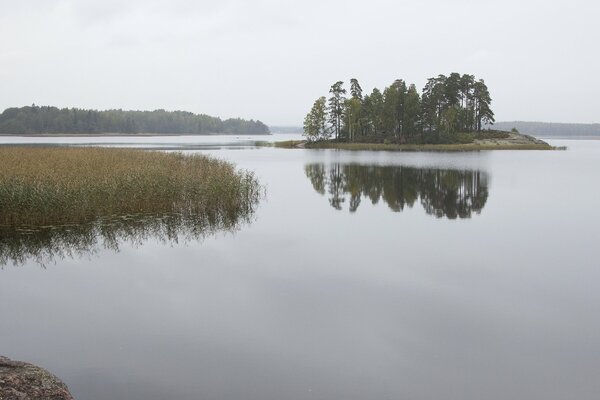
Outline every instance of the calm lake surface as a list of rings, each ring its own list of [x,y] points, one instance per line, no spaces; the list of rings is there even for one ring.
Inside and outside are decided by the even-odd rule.
[[[253,217],[234,232],[218,232],[207,237],[175,240],[151,234],[105,246],[103,240],[90,248],[65,248],[63,255],[37,261],[23,250],[23,261],[15,265],[7,258],[0,272],[0,354],[41,365],[62,378],[79,400],[122,399],[291,399],[413,399],[417,400],[598,399],[600,388],[600,140],[549,140],[552,145],[568,146],[568,151],[511,151],[456,153],[349,152],[326,150],[295,150],[255,147],[249,137],[39,138],[0,138],[0,144],[15,143],[89,144],[195,151],[229,160],[256,173],[267,190]]]

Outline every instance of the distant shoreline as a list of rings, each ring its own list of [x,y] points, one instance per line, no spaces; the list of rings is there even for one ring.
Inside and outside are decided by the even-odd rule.
[[[240,134],[240,133],[269,134],[269,127],[259,120],[247,120],[240,118],[230,118],[223,120],[218,117],[184,111],[167,111],[163,109],[148,111],[114,109],[104,110],[69,108],[59,108],[51,106],[31,106],[6,108],[0,115],[0,133],[9,134],[51,134],[62,133],[85,134],[100,134],[117,132],[132,134],[157,133],[174,133],[209,134],[217,132]]]
[[[269,133],[260,134],[220,133],[199,134],[191,133],[62,133],[24,134],[14,134],[0,133],[0,137],[109,137],[113,136],[124,137],[146,137],[169,136],[199,136],[203,137],[214,136],[269,136],[273,134]]]
[[[600,136],[596,135],[590,135],[588,136],[584,135],[581,135],[577,136],[535,136],[538,138],[544,140],[600,140]]]
[[[592,137],[600,137],[600,123],[556,123],[546,122],[524,121],[504,121],[494,123],[492,128],[502,130],[510,130],[516,128],[520,132],[538,137],[551,138]]]

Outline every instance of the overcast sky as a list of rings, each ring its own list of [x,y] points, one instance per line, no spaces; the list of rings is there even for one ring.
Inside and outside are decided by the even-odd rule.
[[[558,122],[600,122],[600,2],[593,0],[345,0],[209,0],[205,1],[161,0],[0,0],[0,109],[33,104],[64,107],[185,110],[224,117],[256,118],[271,125],[298,125],[316,98],[326,94],[331,83],[357,77],[365,90],[388,85],[399,77],[421,89],[428,77],[452,72],[469,73],[485,80],[491,92],[497,120],[532,120]]]

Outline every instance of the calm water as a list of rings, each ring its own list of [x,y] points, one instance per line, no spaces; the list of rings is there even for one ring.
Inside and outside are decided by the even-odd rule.
[[[420,400],[543,399],[597,399],[600,392],[600,256],[600,141],[550,141],[570,148],[564,152],[399,153],[292,150],[254,147],[248,138],[167,138],[92,140],[93,144],[195,150],[235,162],[240,167],[254,170],[268,191],[251,221],[234,232],[218,232],[202,238],[175,241],[154,234],[119,242],[117,247],[102,244],[44,263],[26,257],[17,267],[8,261],[0,272],[0,354],[42,365],[63,378],[78,399],[416,399]]]

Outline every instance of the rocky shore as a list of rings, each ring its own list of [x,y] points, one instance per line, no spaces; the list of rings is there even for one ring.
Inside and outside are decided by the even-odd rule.
[[[522,145],[536,145],[549,146],[547,142],[536,138],[532,136],[514,132],[507,132],[507,137],[501,138],[497,138],[475,139],[473,144],[480,145],[488,145],[509,146],[513,145],[517,146]]]
[[[74,400],[66,385],[55,376],[42,368],[23,362],[13,361],[5,357],[0,356],[0,400]]]

